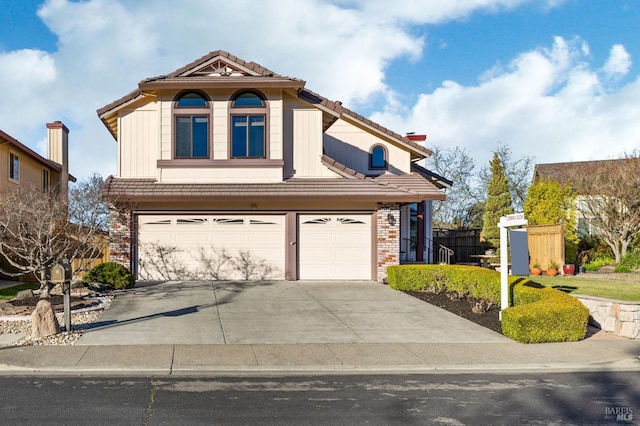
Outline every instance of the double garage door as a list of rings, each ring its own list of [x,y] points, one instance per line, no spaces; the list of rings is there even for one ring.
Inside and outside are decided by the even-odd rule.
[[[138,275],[140,279],[215,279],[228,280],[285,279],[285,271],[289,263],[295,262],[298,279],[372,279],[372,236],[371,215],[345,214],[301,214],[297,216],[296,235],[286,236],[286,215],[186,215],[138,215]],[[295,241],[295,257],[287,258],[287,247]]]

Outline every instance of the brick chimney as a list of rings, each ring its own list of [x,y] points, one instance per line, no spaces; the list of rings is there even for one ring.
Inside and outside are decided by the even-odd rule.
[[[60,180],[61,192],[63,194],[67,194],[69,177],[68,156],[68,139],[69,129],[60,121],[54,121],[56,122],[46,124],[48,131],[48,151],[47,155],[48,159],[58,163],[63,169]]]

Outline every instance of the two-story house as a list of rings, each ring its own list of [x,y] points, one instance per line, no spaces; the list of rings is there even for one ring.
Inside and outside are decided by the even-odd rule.
[[[66,203],[69,182],[75,182],[75,178],[69,174],[68,161],[68,135],[69,131],[63,123],[58,121],[46,124],[48,136],[48,152],[46,158],[37,153],[13,137],[0,130],[0,198],[4,192],[19,188],[47,191],[54,190],[61,198]],[[10,269],[4,259],[0,256],[4,268]]]
[[[325,279],[384,280],[387,267],[410,257],[403,242],[419,234],[413,258],[428,260],[431,231],[431,200],[444,200],[440,178],[417,164],[432,153],[421,145],[305,88],[303,80],[279,75],[255,63],[246,62],[224,51],[215,51],[169,74],[140,81],[137,89],[96,112],[118,144],[118,174],[108,179],[105,197],[112,201],[111,258],[130,267],[140,279],[207,277],[220,278]]]
[[[48,159],[42,156],[6,133],[0,130],[0,193],[19,187],[28,188],[35,187],[46,191],[54,188],[59,189],[60,196],[66,199],[69,180],[75,181],[74,177],[68,174],[68,129],[62,122],[46,123],[48,131]]]

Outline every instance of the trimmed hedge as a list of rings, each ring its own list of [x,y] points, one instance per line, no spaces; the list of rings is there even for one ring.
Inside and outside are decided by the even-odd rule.
[[[447,290],[470,295],[477,298],[483,299],[495,304],[500,304],[500,277],[498,272],[486,268],[471,266],[447,265],[395,265],[387,268],[387,279],[390,287],[401,291],[422,290],[429,289],[436,292],[441,292]]]
[[[522,343],[534,343],[576,341],[582,340],[586,335],[589,310],[577,299],[561,291],[545,287],[530,281],[516,284],[513,288],[514,306],[510,307],[502,312],[502,330],[504,335]]]
[[[83,282],[98,282],[109,285],[116,289],[125,289],[133,287],[135,283],[135,279],[129,270],[121,264],[113,262],[108,262],[97,265],[88,272],[83,275]]]
[[[545,287],[526,278],[509,276],[510,301],[514,306],[502,311],[502,330],[504,335],[522,343],[573,341],[584,339],[589,313],[588,309],[577,299],[561,291]],[[387,279],[390,287],[402,291],[412,290],[453,291],[483,299],[494,304],[500,305],[500,273],[486,268],[471,266],[449,265],[396,265],[387,268]]]

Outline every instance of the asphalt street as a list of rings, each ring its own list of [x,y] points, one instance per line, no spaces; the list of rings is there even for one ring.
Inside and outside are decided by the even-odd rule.
[[[637,424],[640,396],[640,384],[636,374],[599,372],[595,373],[529,374],[362,375],[327,375],[255,377],[245,376],[210,378],[171,378],[39,377],[0,377],[0,396],[2,400],[2,420],[4,424],[37,425],[45,424],[52,425],[90,424],[95,425],[241,425],[380,425],[443,424],[453,425],[606,424]]]

